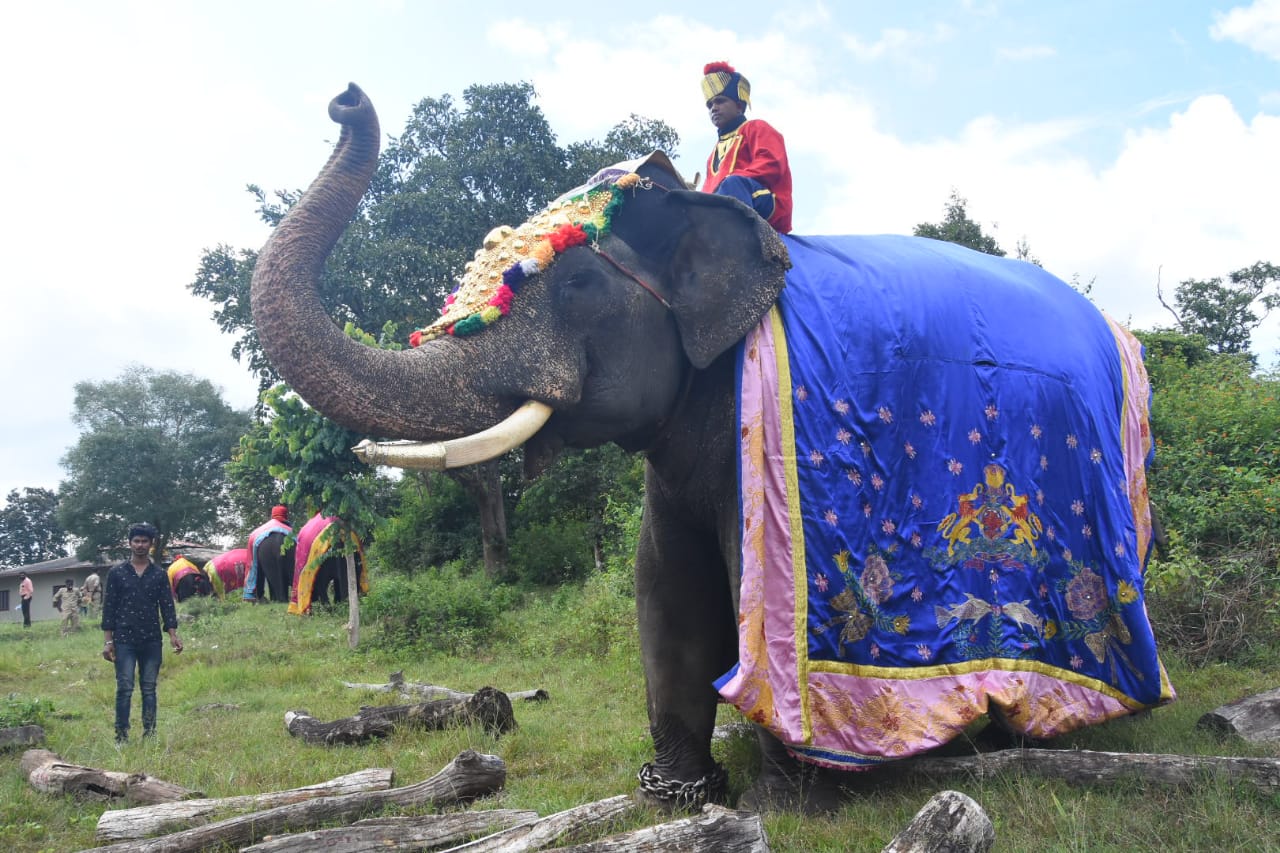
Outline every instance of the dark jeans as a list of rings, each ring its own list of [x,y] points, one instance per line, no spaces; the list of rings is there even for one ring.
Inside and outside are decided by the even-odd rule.
[[[163,643],[161,639],[150,642],[139,643],[115,642],[115,668],[117,685],[115,717],[115,729],[117,738],[127,737],[136,669],[140,685],[142,704],[141,712],[144,734],[152,734],[156,728],[157,705],[157,682],[163,654]]]
[[[21,599],[21,608],[23,616],[23,621],[24,627],[30,627],[31,621],[30,617],[31,599],[27,598]]]

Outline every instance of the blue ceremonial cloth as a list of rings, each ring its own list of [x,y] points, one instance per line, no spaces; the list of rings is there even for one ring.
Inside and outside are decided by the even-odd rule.
[[[743,544],[740,664],[716,683],[722,693],[806,760],[842,767],[866,766],[944,744],[995,703],[1015,729],[1042,738],[1172,700],[1142,599],[1151,532],[1145,473],[1151,446],[1147,417],[1149,391],[1137,341],[1059,279],[1036,266],[926,239],[890,236],[825,238],[784,236],[794,266],[777,306],[741,348],[739,397]]]

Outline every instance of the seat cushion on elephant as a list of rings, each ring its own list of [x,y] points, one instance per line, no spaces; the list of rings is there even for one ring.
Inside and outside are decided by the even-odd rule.
[[[799,758],[852,769],[922,752],[951,740],[994,703],[1015,730],[1042,739],[1170,701],[1174,695],[1157,654],[1143,599],[1143,571],[1152,539],[1145,470],[1152,449],[1147,416],[1150,394],[1137,341],[1064,283],[1036,266],[921,238],[882,237],[785,238],[794,264],[781,299],[741,346],[738,398],[743,571],[738,665],[716,683],[723,696],[779,737]]]

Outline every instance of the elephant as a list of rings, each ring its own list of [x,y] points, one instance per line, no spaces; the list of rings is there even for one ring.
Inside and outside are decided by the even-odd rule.
[[[203,571],[188,559],[178,554],[167,569],[173,595],[178,602],[182,602],[194,596],[210,596],[214,593],[213,585]]]
[[[369,98],[354,83],[328,105],[342,132],[328,163],[262,248],[251,283],[252,316],[265,356],[312,407],[349,429],[394,442],[361,445],[366,462],[438,469],[475,462],[523,444],[526,474],[536,476],[564,449],[615,443],[646,458],[644,508],[634,568],[639,631],[654,758],[638,772],[640,797],[673,808],[728,798],[727,777],[710,752],[718,699],[727,697],[757,726],[763,761],[739,806],[827,810],[836,804],[841,770],[864,770],[942,745],[989,711],[1023,734],[1046,737],[1172,701],[1143,606],[1142,573],[1151,541],[1145,470],[1151,446],[1140,344],[1067,285],[1036,266],[918,237],[783,237],[735,199],[691,191],[662,153],[606,169],[517,228],[494,228],[437,319],[412,335],[410,350],[392,351],[355,343],[326,315],[316,291],[324,260],[355,213],[377,165],[380,126]]]
[[[292,528],[283,520],[274,517],[250,532],[246,547],[249,557],[248,572],[243,584],[242,599],[253,602],[266,600],[267,596],[274,602],[289,602],[292,577],[292,561],[288,551],[287,538],[292,535]]]
[[[237,548],[222,553],[209,560],[204,567],[204,571],[210,582],[215,594],[221,599],[228,593],[243,588],[250,560],[250,552],[245,548]]]
[[[349,589],[345,556],[335,555],[325,559],[317,570],[312,590],[312,600],[323,606],[329,606],[331,599],[334,604],[343,603],[348,600]],[[363,558],[357,554],[357,576],[362,575],[364,571]]]
[[[326,606],[330,604],[330,589],[334,603],[345,602],[349,595],[346,556],[338,553],[331,553],[340,524],[336,517],[317,513],[298,530],[293,560],[293,589],[288,612],[300,615],[310,613],[313,601]],[[357,540],[355,553],[359,591],[363,593],[369,589],[362,544]]]

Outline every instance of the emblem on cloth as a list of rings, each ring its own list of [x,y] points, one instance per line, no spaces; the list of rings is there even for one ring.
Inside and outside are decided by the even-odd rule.
[[[958,510],[945,516],[938,528],[948,542],[947,554],[954,557],[958,545],[983,547],[991,543],[1007,539],[1014,545],[1025,545],[1033,558],[1037,552],[1034,543],[1043,530],[1041,520],[1030,510],[1028,496],[1017,493],[1013,485],[1006,482],[1005,470],[997,464],[988,464],[984,470],[984,482],[976,485],[973,490],[960,496]],[[976,531],[981,537],[978,543],[973,543],[972,536]]]

